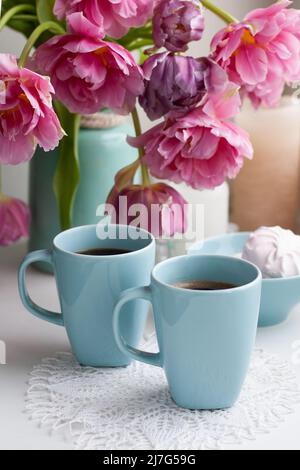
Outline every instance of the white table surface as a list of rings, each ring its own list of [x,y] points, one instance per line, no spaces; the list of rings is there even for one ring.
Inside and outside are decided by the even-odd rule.
[[[27,449],[41,450],[72,449],[71,442],[62,436],[49,433],[46,429],[40,428],[34,423],[30,421],[24,411],[24,397],[27,387],[28,376],[34,365],[38,364],[42,358],[51,356],[60,351],[69,351],[70,349],[64,329],[38,320],[26,312],[19,299],[17,287],[17,269],[20,262],[25,253],[25,245],[20,245],[6,249],[0,249],[0,340],[5,341],[7,348],[7,365],[0,365],[0,450]],[[277,327],[258,330],[257,345],[272,353],[276,353],[287,360],[292,362],[295,342],[300,342],[300,308],[296,308],[286,323]],[[256,440],[241,446],[231,447],[235,449],[300,450],[300,406],[298,406],[295,413],[287,417],[281,425],[266,435],[259,435]],[[38,273],[33,270],[28,273],[28,286],[34,300],[44,307],[57,310],[58,303],[53,276]],[[300,383],[300,362],[294,366]]]

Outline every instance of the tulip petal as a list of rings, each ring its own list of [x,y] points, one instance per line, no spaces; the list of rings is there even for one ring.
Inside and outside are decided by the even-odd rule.
[[[0,134],[0,162],[7,165],[17,165],[24,162],[29,161],[33,156],[36,146],[36,142],[31,134],[26,136],[21,134],[16,135],[14,139],[10,139]]]
[[[233,24],[216,34],[212,42],[212,58],[226,70],[231,80],[241,87],[241,93],[243,97],[248,96],[256,108],[262,105],[269,107],[277,105],[283,92],[285,84],[299,83],[300,77],[300,11],[288,7],[293,3],[288,0],[281,0],[266,8],[260,8],[250,12],[242,22]]]
[[[54,13],[60,20],[67,18],[69,22],[69,26],[74,32],[86,35],[96,35],[93,31],[93,26],[102,32],[103,36],[106,34],[114,38],[118,39],[124,36],[131,28],[143,26],[152,15],[155,0],[61,0],[55,0]]]
[[[48,78],[40,75],[26,68],[18,69],[16,59],[12,56],[5,54],[0,54],[0,163],[15,165],[30,160],[34,153],[36,146],[43,134],[47,135],[47,143],[44,148],[52,149],[58,145],[59,141],[63,137],[63,132],[52,106],[52,94],[54,90]],[[53,132],[53,123],[55,123],[55,132]]]
[[[17,199],[10,198],[3,196],[0,192],[0,246],[9,246],[13,244],[23,237],[28,237],[29,233],[29,229],[30,215],[28,207],[21,201]]]
[[[228,178],[235,177],[241,169],[245,157],[252,158],[253,150],[248,134],[231,122],[223,121],[204,113],[200,107],[181,117],[155,127],[136,139],[131,139],[130,142],[138,146],[143,146],[145,150],[144,161],[147,165],[152,175],[160,179],[168,179],[176,183],[183,182],[195,189],[211,189],[221,184]]]
[[[262,82],[266,79],[268,70],[268,62],[266,54],[263,49],[256,47],[256,48],[245,46],[238,51],[235,59],[236,61],[236,68],[243,82],[251,85],[256,84]]]
[[[58,40],[51,39],[38,48],[33,59],[36,69],[43,73],[48,73],[55,88],[56,98],[64,104],[71,113],[84,114],[93,114],[106,107],[121,114],[128,114],[135,107],[137,96],[143,92],[144,88],[142,70],[136,63],[132,55],[123,47],[118,44],[104,41],[99,37],[86,37],[74,34],[66,34],[58,37]],[[74,20],[79,19],[82,26],[82,17],[77,15]]]

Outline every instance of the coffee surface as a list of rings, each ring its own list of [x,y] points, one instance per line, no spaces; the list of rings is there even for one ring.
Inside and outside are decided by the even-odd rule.
[[[82,250],[84,251],[80,251],[77,253],[81,255],[92,256],[99,256],[97,257],[106,256],[113,256],[127,254],[131,253],[131,251],[117,248],[92,248],[94,249]]]
[[[201,291],[227,290],[232,289],[238,287],[238,286],[233,284],[216,281],[196,280],[194,281],[184,281],[175,283],[174,286],[175,287],[188,290]]]

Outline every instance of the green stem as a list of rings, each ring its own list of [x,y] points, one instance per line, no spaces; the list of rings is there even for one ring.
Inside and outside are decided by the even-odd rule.
[[[132,117],[136,136],[139,137],[142,133],[141,125],[140,120],[138,114],[137,108],[134,108],[133,112],[132,110]],[[139,156],[141,160],[144,156],[144,150],[143,148],[139,148]]]
[[[27,13],[25,12],[33,13],[35,12],[35,8],[31,5],[21,4],[23,5],[18,5],[12,8],[5,13],[0,20],[0,31],[8,24],[13,17],[19,13]]]
[[[0,20],[0,31],[5,27],[14,16],[20,13],[23,13],[28,12],[33,13],[35,12],[35,8],[31,5],[26,4],[22,4],[14,7],[7,11]]]
[[[36,22],[38,21],[38,17],[35,15],[31,15],[21,14],[19,15],[15,15],[13,19],[13,20],[17,20],[32,21],[36,21]]]
[[[141,147],[138,149],[139,153],[139,158],[141,162],[141,168],[143,185],[145,186],[149,186],[150,184],[150,179],[147,166],[142,163],[143,158],[145,154],[144,148],[142,147]],[[137,108],[135,108],[132,113],[132,117],[136,136],[138,137],[140,136],[142,132],[140,120],[138,114]]]
[[[153,36],[152,31],[148,31],[150,32],[144,32],[137,38],[134,39],[136,40],[151,39],[153,42]]]
[[[130,44],[125,47],[130,51],[136,50],[141,48],[144,47],[149,46],[153,46],[153,39],[145,39],[141,40],[137,40]]]
[[[150,179],[148,169],[146,165],[142,164],[141,166],[142,178],[143,186],[150,186]]]
[[[152,22],[147,25],[141,28],[139,28],[131,29],[128,34],[121,39],[116,42],[120,43],[122,45],[124,45],[129,44],[138,39],[143,38],[147,38],[152,37]]]
[[[230,14],[225,11],[212,3],[211,1],[207,0],[200,0],[204,7],[205,7],[216,15],[224,21],[229,24],[234,23],[238,23],[238,20]]]
[[[153,43],[153,36],[151,31],[147,32],[145,32],[141,33],[138,37],[131,36],[133,37],[127,37],[120,41],[118,42],[125,47],[127,47],[127,45],[129,45],[137,41],[150,39]]]
[[[43,23],[36,28],[31,35],[28,40],[22,52],[21,56],[19,60],[19,67],[24,67],[28,58],[29,55],[32,49],[39,38],[45,31],[50,31],[54,34],[60,35],[65,33],[65,31],[59,24],[54,22],[55,21],[49,21],[44,23]]]

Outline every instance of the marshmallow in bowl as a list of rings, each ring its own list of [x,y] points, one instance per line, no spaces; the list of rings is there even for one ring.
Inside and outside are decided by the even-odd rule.
[[[286,230],[278,226],[276,227],[262,227],[251,234],[245,246],[242,254],[242,258],[258,266],[262,273],[264,278],[278,278],[291,277],[300,275],[300,236],[296,235],[290,230]]]

